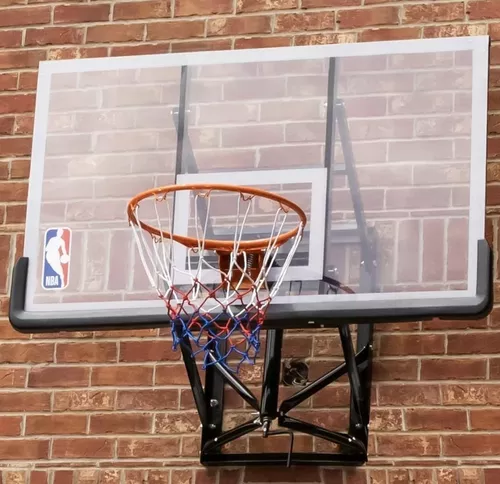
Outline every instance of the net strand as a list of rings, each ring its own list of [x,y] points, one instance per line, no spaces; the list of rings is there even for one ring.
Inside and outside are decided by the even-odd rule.
[[[254,363],[260,349],[260,332],[270,303],[278,291],[302,238],[303,226],[299,220],[298,231],[281,266],[277,266],[276,261],[281,245],[277,242],[290,217],[290,211],[279,202],[270,225],[267,246],[259,252],[249,252],[241,250],[241,245],[245,238],[245,233],[255,200],[255,196],[238,193],[234,204],[225,204],[234,207],[232,226],[232,250],[227,254],[228,268],[223,268],[218,264],[211,262],[210,256],[214,257],[214,251],[207,251],[205,247],[208,230],[211,223],[212,189],[194,193],[194,231],[197,242],[196,247],[185,247],[173,240],[173,220],[169,197],[165,195],[152,197],[155,226],[159,229],[159,235],[150,234],[140,226],[141,217],[140,204],[135,205],[134,214],[139,224],[130,223],[139,255],[149,282],[165,305],[170,319],[174,350],[186,339],[192,343],[194,357],[203,355],[203,368],[222,362],[230,371],[238,371],[242,363]],[[267,282],[273,268],[277,273],[270,290]],[[198,210],[200,200],[206,204],[206,210]],[[253,271],[257,260],[262,264]],[[205,220],[199,212],[205,212]]]

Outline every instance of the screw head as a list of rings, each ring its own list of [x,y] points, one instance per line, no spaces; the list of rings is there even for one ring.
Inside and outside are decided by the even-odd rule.
[[[218,406],[219,403],[218,400],[214,399],[211,399],[210,402],[210,407],[214,408],[214,407]]]
[[[215,429],[216,427],[216,425],[214,424],[209,424],[208,428],[209,427],[211,429]]]

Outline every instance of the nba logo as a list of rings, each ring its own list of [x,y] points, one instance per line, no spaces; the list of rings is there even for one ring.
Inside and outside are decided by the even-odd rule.
[[[51,228],[46,231],[44,242],[42,283],[42,287],[47,290],[63,289],[68,286],[69,278],[70,254],[71,244],[71,230],[68,228]]]

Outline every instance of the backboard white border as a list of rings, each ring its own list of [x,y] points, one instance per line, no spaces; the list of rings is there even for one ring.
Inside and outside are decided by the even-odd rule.
[[[468,289],[464,291],[447,291],[423,293],[395,293],[346,295],[350,301],[377,300],[413,300],[423,297],[431,299],[463,297],[475,295],[477,279],[476,269],[477,253],[477,241],[484,238],[484,224],[486,172],[486,109],[487,105],[489,36],[460,37],[325,45],[224,51],[181,53],[89,59],[77,59],[41,62],[39,68],[31,162],[25,233],[24,256],[29,258],[25,311],[93,310],[156,306],[163,308],[162,301],[145,301],[97,303],[33,304],[37,279],[36,275],[40,256],[40,238],[42,234],[39,228],[45,153],[45,143],[48,122],[51,78],[52,74],[103,71],[134,68],[169,67],[272,61],[370,56],[397,54],[471,51],[473,55],[473,102],[471,145],[471,182],[469,220],[469,236]],[[324,301],[328,296],[319,295],[307,298],[309,302]],[[289,303],[291,298],[277,298],[276,303]],[[337,296],[340,305],[345,296]]]
[[[311,185],[311,207],[310,216],[305,230],[310,233],[308,252],[309,259],[307,266],[290,266],[285,275],[284,281],[303,280],[319,280],[323,277],[324,267],[324,250],[326,207],[326,192],[327,172],[326,168],[311,168],[307,169],[271,170],[262,170],[239,172],[185,174],[177,175],[176,184],[211,183],[222,183],[247,186],[270,185],[282,185],[302,183]],[[176,194],[174,221],[174,234],[188,236],[187,222],[190,212],[191,191],[181,191]],[[187,252],[186,247],[176,243],[175,257],[175,266],[187,271],[185,264]],[[216,271],[203,271],[203,281],[210,283],[216,283],[220,281],[220,274]],[[176,272],[175,284],[188,284],[192,282],[189,276]],[[271,269],[267,280],[274,281],[278,277],[280,269]]]

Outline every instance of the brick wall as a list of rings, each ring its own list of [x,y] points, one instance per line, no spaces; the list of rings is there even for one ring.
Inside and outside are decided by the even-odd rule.
[[[0,329],[0,466],[4,483],[114,483],[229,484],[272,482],[367,484],[426,483],[496,484],[500,479],[500,318],[497,309],[488,319],[475,322],[442,322],[383,325],[377,327],[375,368],[369,465],[359,470],[319,469],[238,469],[210,471],[198,467],[199,426],[179,354],[171,352],[167,330],[40,335],[22,335],[12,331],[6,318],[8,286],[14,259],[21,254],[35,93],[37,64],[39,60],[211,49],[240,48],[462,35],[491,34],[493,41],[491,56],[487,232],[489,239],[497,249],[500,199],[500,135],[498,110],[500,105],[500,50],[494,41],[500,40],[500,8],[496,0],[457,1],[311,0],[188,0],[124,2],[62,3],[20,0],[0,0],[0,218],[3,222],[0,237],[0,307],[3,314]],[[290,334],[286,342],[285,354],[310,358],[312,377],[339,359],[337,336],[317,333],[309,335]],[[300,409],[303,417],[332,426],[345,424],[346,386],[331,387]],[[228,418],[235,423],[241,414],[241,401],[228,399],[235,412]],[[244,376],[255,383],[261,375],[258,367]],[[297,438],[297,446],[310,449],[311,441]],[[249,444],[254,451],[263,443],[252,439]]]

